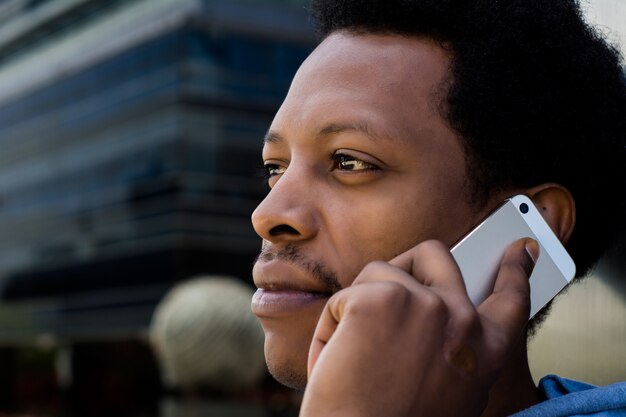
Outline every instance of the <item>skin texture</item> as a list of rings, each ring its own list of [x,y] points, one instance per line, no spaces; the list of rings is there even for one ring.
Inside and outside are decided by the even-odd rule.
[[[269,130],[263,152],[271,190],[252,216],[254,228],[264,241],[263,250],[252,272],[259,290],[252,305],[266,333],[265,352],[269,371],[282,383],[302,390],[307,382],[307,360],[309,379],[301,415],[479,415],[487,407],[487,415],[502,415],[538,401],[525,359],[523,337],[528,311],[527,278],[537,254],[536,243],[520,240],[505,257],[494,295],[477,310],[467,300],[462,280],[447,248],[469,231],[505,198],[519,192],[543,199],[542,211],[549,217],[557,206],[573,214],[571,195],[557,185],[543,185],[531,190],[507,190],[496,193],[480,211],[469,203],[463,140],[448,126],[438,111],[442,88],[448,78],[449,55],[431,40],[387,35],[334,33],[319,45],[298,71],[286,98]],[[315,294],[311,301],[290,309],[275,308],[264,296],[271,293]],[[403,388],[386,397],[377,394],[390,381]],[[500,391],[516,388],[516,401],[501,401]],[[555,223],[568,235],[574,225],[556,216]],[[434,395],[437,389],[449,387],[447,397]],[[436,409],[453,403],[463,408]],[[513,357],[524,358],[512,364],[506,361]]]

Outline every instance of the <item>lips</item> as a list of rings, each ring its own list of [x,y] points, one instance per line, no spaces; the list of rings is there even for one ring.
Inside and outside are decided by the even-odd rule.
[[[260,318],[273,318],[293,315],[303,310],[309,308],[318,308],[316,306],[325,304],[330,296],[326,294],[296,291],[275,291],[258,289],[252,299],[252,312]]]
[[[255,284],[258,288],[252,299],[252,312],[260,318],[278,318],[297,314],[309,309],[320,310],[332,294],[324,288],[310,276],[292,265],[277,259],[267,262],[257,262],[254,267],[253,274]]]

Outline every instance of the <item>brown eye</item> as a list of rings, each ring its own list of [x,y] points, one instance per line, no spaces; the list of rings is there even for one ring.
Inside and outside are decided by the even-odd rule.
[[[377,166],[354,157],[348,155],[342,154],[338,154],[334,156],[337,169],[345,171],[352,171],[375,170],[379,168]]]
[[[266,178],[270,178],[279,175],[283,174],[286,170],[286,167],[281,166],[276,164],[265,164],[264,166],[265,176]]]

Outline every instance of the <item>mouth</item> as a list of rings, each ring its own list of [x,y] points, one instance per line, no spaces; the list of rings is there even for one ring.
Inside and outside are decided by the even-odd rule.
[[[333,293],[314,280],[300,269],[290,264],[280,260],[273,260],[268,262],[257,262],[253,269],[253,276],[257,290],[253,296],[251,305],[252,311],[258,318],[274,318],[290,316],[302,313],[309,309],[321,309]]]
[[[303,311],[312,308],[321,308],[332,294],[319,292],[287,289],[269,289],[259,288],[253,296],[251,305],[252,311],[258,318],[275,318],[295,315]]]

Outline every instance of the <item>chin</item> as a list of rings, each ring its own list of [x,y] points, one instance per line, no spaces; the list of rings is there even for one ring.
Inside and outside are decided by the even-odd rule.
[[[268,368],[270,373],[279,383],[297,391],[303,392],[305,389],[307,381],[307,377],[306,375],[291,367],[287,366],[279,366],[281,365],[273,366],[268,361]]]
[[[268,369],[270,373],[279,383],[296,390],[303,391],[306,386],[307,380],[307,365],[308,353],[311,337],[304,337],[286,338],[282,335],[274,332],[266,332],[265,345],[265,356]]]

